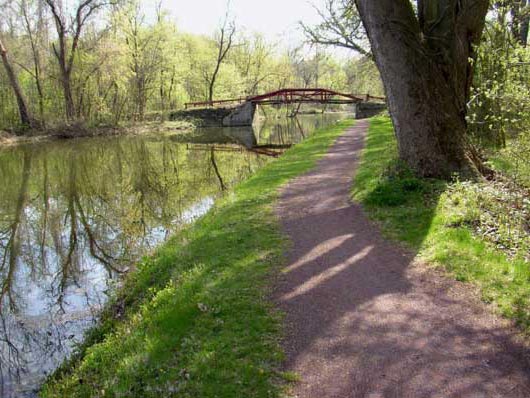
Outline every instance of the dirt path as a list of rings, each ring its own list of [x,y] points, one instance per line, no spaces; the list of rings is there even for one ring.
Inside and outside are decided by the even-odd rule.
[[[302,380],[294,387],[294,395],[301,398],[361,397],[530,397],[530,351],[517,341],[515,334],[506,322],[492,315],[465,284],[453,281],[421,266],[412,264],[413,256],[382,238],[377,228],[367,220],[360,207],[348,201],[351,177],[362,149],[368,122],[362,121],[342,135],[313,171],[296,179],[283,190],[277,211],[281,218],[284,230],[293,241],[288,264],[278,283],[274,298],[286,313],[286,335],[284,346],[287,353],[286,369],[298,373]]]

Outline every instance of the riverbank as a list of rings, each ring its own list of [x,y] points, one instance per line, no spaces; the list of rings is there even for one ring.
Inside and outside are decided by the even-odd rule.
[[[334,141],[353,122],[341,122],[334,127],[321,130],[260,171],[219,203],[207,215],[162,246],[155,254],[141,262],[106,308],[99,326],[91,331],[77,354],[50,378],[40,393],[43,397],[130,396],[156,397],[177,395],[181,397],[215,396],[227,398],[237,396],[272,397],[281,395],[281,380],[290,376],[277,371],[283,357],[279,345],[279,317],[268,300],[270,275],[282,262],[286,244],[272,210],[278,195],[278,188],[290,179],[310,169]]]
[[[80,124],[66,125],[40,130],[29,130],[21,134],[17,134],[4,131],[0,131],[0,148],[33,143],[46,142],[57,140],[109,136],[136,135],[161,134],[182,133],[192,133],[196,127],[192,122],[188,121],[179,120],[177,121],[155,121],[117,126],[101,126],[91,127]]]
[[[474,183],[456,181],[448,182],[416,178],[397,162],[397,147],[390,118],[379,117],[372,119],[365,148],[352,191],[353,199],[361,203],[371,218],[377,220],[387,235],[402,242],[428,264],[437,265],[448,272],[453,278],[477,289],[482,300],[494,306],[496,311],[515,322],[526,333],[530,333],[530,269],[527,256],[528,235],[525,231],[528,203],[514,192],[508,192],[503,180]]]

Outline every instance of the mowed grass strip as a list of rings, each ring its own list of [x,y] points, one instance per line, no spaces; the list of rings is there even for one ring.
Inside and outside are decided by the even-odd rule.
[[[345,121],[315,133],[312,137],[288,151],[279,159],[271,163],[217,204],[208,214],[163,245],[154,255],[142,261],[137,270],[129,275],[123,286],[105,309],[99,326],[90,331],[84,344],[76,355],[50,378],[41,391],[41,397],[227,397],[276,397],[282,394],[282,380],[291,378],[277,371],[282,355],[279,345],[280,319],[268,300],[271,273],[283,262],[286,240],[281,234],[273,209],[281,185],[312,168],[340,134],[354,122]]]
[[[502,314],[516,322],[526,334],[530,332],[530,265],[520,258],[509,258],[502,252],[493,248],[473,232],[469,220],[464,219],[467,214],[480,213],[480,209],[469,209],[464,207],[475,201],[460,196],[467,194],[459,187],[460,181],[449,182],[417,178],[399,163],[396,141],[390,119],[386,116],[372,119],[365,147],[352,190],[353,199],[363,204],[370,217],[378,221],[386,235],[403,242],[421,258],[431,264],[444,267],[448,271],[459,281],[472,283],[479,287],[484,302],[495,304]]]

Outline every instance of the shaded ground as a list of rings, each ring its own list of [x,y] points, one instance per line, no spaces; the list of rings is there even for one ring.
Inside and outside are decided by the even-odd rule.
[[[351,204],[349,200],[349,184],[362,148],[368,122],[363,120],[339,138],[328,154],[312,172],[296,179],[283,189],[277,210],[284,230],[293,241],[286,267],[277,285],[275,299],[286,314],[286,336],[283,344],[287,353],[286,370],[298,373],[302,379],[294,388],[293,394],[301,398],[359,397],[530,397],[530,350],[518,338],[507,322],[496,317],[477,299],[468,285],[450,280],[424,266],[413,264],[413,255],[382,238],[377,228],[366,219],[359,205]]]

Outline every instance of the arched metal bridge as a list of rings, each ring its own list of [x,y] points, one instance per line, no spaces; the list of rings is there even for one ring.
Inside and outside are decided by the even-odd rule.
[[[225,107],[238,106],[245,103],[268,105],[294,104],[305,103],[328,104],[356,104],[366,102],[384,102],[386,98],[382,97],[372,96],[368,94],[348,94],[322,88],[287,88],[260,95],[241,98],[211,101],[195,102],[186,103],[185,108],[210,107]]]

